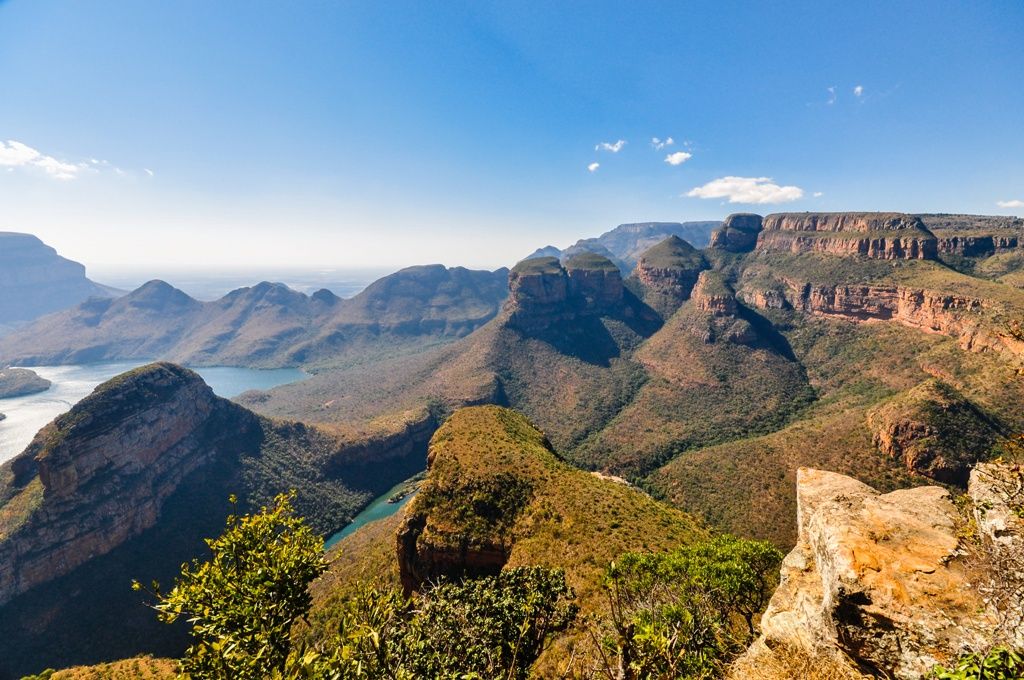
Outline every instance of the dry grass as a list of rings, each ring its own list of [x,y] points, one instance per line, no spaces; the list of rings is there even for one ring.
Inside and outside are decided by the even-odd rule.
[[[743,656],[731,665],[727,673],[726,680],[865,680],[864,676],[830,656],[812,654],[803,648],[787,645],[777,645],[771,649],[759,642],[755,644],[751,652]]]
[[[146,656],[90,666],[79,666],[57,671],[50,676],[48,680],[162,680],[176,677],[177,665],[174,660],[148,657]]]

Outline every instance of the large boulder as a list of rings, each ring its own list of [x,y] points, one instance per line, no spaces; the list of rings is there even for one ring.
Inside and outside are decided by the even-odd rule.
[[[824,471],[802,468],[797,473],[798,543],[782,564],[781,582],[761,620],[762,637],[748,650],[746,662],[756,668],[758,656],[771,656],[773,648],[796,648],[834,664],[880,677],[916,679],[926,676],[938,664],[947,664],[966,651],[985,649],[1010,639],[1013,633],[1000,638],[996,626],[1007,612],[985,595],[985,585],[1006,576],[995,571],[989,562],[964,549],[965,518],[958,513],[947,490],[932,485],[883,494],[851,478]],[[1005,504],[1005,498],[992,496],[990,503]],[[981,494],[972,481],[972,495]],[[1019,541],[1011,550],[1021,551]]]

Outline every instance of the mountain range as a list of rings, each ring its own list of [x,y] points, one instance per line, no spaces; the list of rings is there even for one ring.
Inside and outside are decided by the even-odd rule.
[[[973,507],[1002,507],[990,479],[978,479],[995,447],[1024,428],[1024,222],[1007,218],[865,212],[733,214],[716,228],[704,249],[670,233],[644,249],[624,276],[623,261],[589,249],[543,254],[494,273],[432,267],[398,271],[347,302],[322,291],[308,297],[276,284],[261,284],[203,304],[157,281],[113,302],[90,301],[0,339],[0,356],[30,361],[135,357],[315,367],[309,379],[227,402],[213,397],[194,373],[163,362],[115,379],[39,433],[29,450],[0,469],[0,595],[5,655],[20,672],[60,640],[54,663],[95,662],[138,653],[176,654],[181,632],[129,634],[131,595],[100,605],[104,582],[171,571],[228,512],[222,499],[232,489],[251,507],[285,486],[299,489],[299,508],[320,533],[330,533],[388,484],[430,466],[418,496],[399,514],[343,540],[329,572],[315,586],[310,639],[330,625],[338,602],[368,579],[413,590],[438,577],[489,574],[515,565],[542,564],[564,568],[585,612],[600,611],[602,570],[624,550],[662,551],[721,530],[793,550],[749,661],[766,669],[785,646],[814,642],[822,660],[846,670],[911,677],[929,664],[948,661],[961,629],[984,635],[985,615],[971,597],[938,602],[935,593],[977,589],[990,572],[969,570],[958,551],[959,519],[949,493],[966,494]],[[585,634],[572,629],[536,667],[543,677]],[[1011,507],[1001,529],[984,516],[973,525],[989,535],[1017,536]],[[81,621],[102,622],[109,635],[81,647]],[[912,588],[924,613],[915,615],[886,593]],[[876,567],[850,559],[842,538]],[[194,508],[212,509],[201,525]]]

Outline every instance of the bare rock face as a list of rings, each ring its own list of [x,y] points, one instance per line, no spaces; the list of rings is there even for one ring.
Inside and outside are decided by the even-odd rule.
[[[725,317],[735,316],[737,312],[737,302],[733,291],[720,272],[712,271],[700,272],[696,285],[693,287],[692,298],[698,309],[714,316]]]
[[[48,390],[52,383],[31,370],[22,368],[0,368],[0,398],[8,398],[32,394]]]
[[[934,479],[941,482],[966,487],[971,467],[988,454],[1000,433],[998,426],[977,407],[951,386],[934,378],[896,397],[871,411],[867,418],[876,448],[892,458],[903,462],[908,472]]]
[[[616,265],[605,257],[594,253],[583,252],[570,258],[563,267],[556,257],[546,257],[523,260],[509,272],[509,295],[510,324],[525,331],[541,330],[561,321],[571,320],[582,314],[600,314],[614,311],[623,303],[624,289],[620,271]]]
[[[648,250],[640,257],[634,275],[643,287],[645,301],[665,317],[669,316],[677,310],[681,304],[689,298],[699,275],[708,266],[702,255],[687,242],[675,236],[672,236]]]
[[[938,663],[947,663],[966,650],[983,648],[992,643],[997,616],[978,589],[975,572],[965,564],[958,534],[959,516],[946,490],[936,487],[921,487],[882,494],[850,477],[802,467],[797,474],[798,518],[798,544],[783,562],[781,582],[761,620],[762,636],[747,655],[765,654],[775,644],[793,645],[875,676],[914,679],[926,676]]]
[[[857,322],[894,321],[925,332],[941,334],[955,338],[962,349],[969,351],[993,351],[1019,362],[1024,356],[1024,342],[1009,328],[999,328],[985,319],[984,313],[992,303],[972,297],[899,286],[847,285],[823,285],[786,280],[785,298],[788,305],[798,310],[825,317],[839,318]],[[757,296],[749,296],[752,302],[757,302]]]
[[[27,449],[10,464],[14,483],[2,490],[9,498],[5,510],[23,508],[25,518],[0,536],[0,604],[38,584],[63,575],[95,556],[102,555],[157,523],[163,503],[187,475],[217,456],[244,446],[258,428],[257,417],[215,395],[196,373],[172,364],[161,363],[148,365],[110,381],[38,433]]]
[[[933,260],[937,258],[938,246],[936,237],[927,230],[919,218],[899,213],[782,213],[765,216],[756,249],[762,252],[824,253],[847,257],[852,256],[889,260],[918,259]]]
[[[762,219],[760,215],[745,213],[736,213],[728,216],[721,227],[712,233],[709,247],[722,249],[731,252],[749,252],[753,250],[758,240],[758,235],[762,229]]]

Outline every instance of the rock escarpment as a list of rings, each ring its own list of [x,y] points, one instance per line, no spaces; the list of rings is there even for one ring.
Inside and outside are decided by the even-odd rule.
[[[931,478],[941,482],[965,487],[972,467],[989,454],[1002,429],[988,416],[950,385],[936,379],[932,379],[872,410],[868,415],[868,425],[872,432],[874,444],[880,451],[894,459],[902,461],[908,472]]]
[[[781,213],[766,216],[763,221],[763,229],[758,236],[756,249],[761,252],[823,253],[847,257],[860,256],[872,259],[899,260],[914,259],[933,260],[937,258],[937,239],[925,227],[919,218],[901,213]]]
[[[945,214],[923,214],[918,216],[927,228],[934,233],[938,240],[938,253],[953,254],[969,258],[984,257],[1015,250],[1024,246],[1024,219],[1014,217]]]
[[[11,462],[4,510],[24,512],[19,523],[10,522],[0,534],[0,604],[35,586],[69,572],[95,556],[102,555],[153,525],[160,516],[162,504],[188,474],[216,458],[252,445],[258,429],[258,417],[216,396],[197,374],[170,364],[155,364],[116,378],[39,432],[25,452]]]
[[[672,236],[647,251],[640,257],[634,275],[644,289],[644,301],[666,318],[676,311],[682,303],[689,298],[699,275],[708,265],[701,253],[683,239]]]
[[[7,398],[28,395],[49,390],[51,382],[41,377],[33,371],[20,368],[2,368],[0,372],[0,398]]]
[[[716,248],[736,253],[749,252],[753,250],[758,240],[758,236],[762,229],[762,218],[759,214],[737,213],[728,216],[721,227],[712,234],[709,247]]]
[[[803,282],[795,279],[781,278],[782,290],[744,289],[745,300],[763,308],[787,306],[804,312],[824,317],[860,322],[893,321],[924,332],[940,334],[955,338],[962,349],[970,351],[994,351],[1017,363],[1024,357],[1024,338],[1017,337],[1012,321],[997,322],[989,312],[996,309],[997,305],[981,298],[900,285],[880,285],[860,284],[838,285]]]
[[[28,321],[50,313],[76,305],[91,297],[113,297],[117,292],[88,280],[83,265],[59,256],[55,250],[31,234],[0,232],[0,324]]]
[[[621,275],[617,266],[605,257],[592,253],[582,253],[569,259],[564,268],[557,258],[548,257],[525,260],[516,265],[509,274],[509,324],[524,331],[542,330],[560,322],[572,320],[582,315],[597,315],[613,313],[621,308],[625,293]]]
[[[996,623],[1008,613],[982,591],[991,577],[1004,577],[991,571],[991,563],[971,561],[962,548],[959,534],[964,522],[946,490],[936,487],[921,487],[882,494],[850,477],[804,468],[798,470],[798,544],[783,562],[782,580],[761,620],[762,636],[747,653],[755,663],[759,655],[772,655],[772,648],[783,644],[875,676],[915,679],[928,675],[937,663],[947,664],[962,653],[1004,643],[1020,635],[1018,617],[1010,631],[999,632]],[[991,486],[972,477],[970,493],[975,500],[992,496]],[[1023,551],[1024,545],[1015,537],[1008,550]],[[1007,500],[1001,496],[993,500],[1000,508]]]

